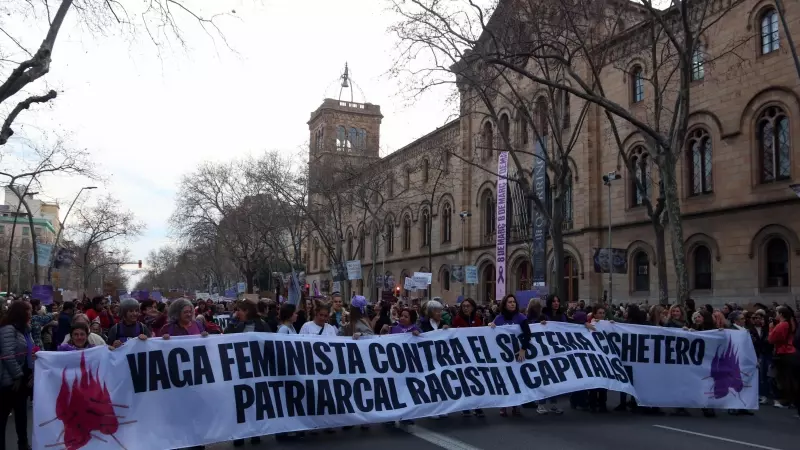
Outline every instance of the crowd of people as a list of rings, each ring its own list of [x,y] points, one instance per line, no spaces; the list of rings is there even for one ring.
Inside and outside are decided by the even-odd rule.
[[[587,305],[582,301],[570,306],[563,304],[556,295],[549,295],[544,302],[531,301],[523,311],[513,294],[487,307],[465,298],[456,306],[447,306],[436,300],[384,301],[371,304],[362,296],[356,295],[346,304],[337,292],[324,299],[304,298],[298,306],[266,299],[219,303],[181,298],[165,302],[128,299],[112,303],[107,297],[61,302],[43,306],[39,300],[26,298],[14,299],[0,315],[0,422],[4,434],[0,442],[0,450],[5,450],[5,432],[8,418],[13,411],[19,450],[29,449],[27,425],[28,401],[32,396],[36,351],[79,351],[99,346],[108,346],[111,350],[122,347],[128,340],[161,337],[259,332],[321,336],[347,336],[355,339],[401,333],[417,334],[452,328],[515,325],[521,326],[523,348],[530,339],[530,325],[563,322],[579,324],[591,329],[600,321],[699,330],[732,329],[750,333],[759,362],[759,403],[780,408],[800,408],[800,332],[794,310],[788,305],[757,305],[746,309],[729,303],[716,310],[708,304],[697,309],[693,300],[684,305],[606,304]],[[601,413],[609,412],[607,391],[600,389],[572,393],[568,401],[572,409]],[[522,415],[521,408],[532,408],[539,414],[563,415],[555,397],[498,411],[502,417]],[[660,409],[639,407],[634,399],[621,392],[614,410],[656,415],[667,414]],[[215,319],[223,313],[231,316],[223,330]],[[461,412],[466,416],[484,417],[483,410]],[[712,409],[703,409],[702,416],[713,417],[717,413]],[[733,415],[751,415],[748,410],[729,410]],[[680,408],[669,414],[692,415],[690,411]],[[245,440],[236,440],[234,446],[244,446]],[[524,350],[517,357],[524,361]],[[251,438],[254,444],[261,438]]]

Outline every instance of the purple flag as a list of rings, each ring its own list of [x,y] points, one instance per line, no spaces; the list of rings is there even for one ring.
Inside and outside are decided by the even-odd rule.
[[[506,208],[508,164],[508,152],[500,152],[498,160],[497,201],[496,210],[496,287],[495,300],[500,300],[506,295],[506,276],[505,272],[506,266]]]

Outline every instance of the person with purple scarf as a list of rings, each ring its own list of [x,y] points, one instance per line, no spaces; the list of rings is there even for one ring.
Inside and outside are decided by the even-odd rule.
[[[520,349],[517,355],[517,362],[524,362],[526,350],[530,343],[531,337],[531,333],[527,318],[524,314],[520,313],[518,304],[513,294],[509,294],[500,302],[499,312],[494,321],[489,324],[490,328],[495,328],[496,326],[519,325],[522,331],[520,338]],[[518,405],[512,408],[512,416],[522,416],[521,412]],[[506,418],[508,414],[506,408],[500,408],[500,415]]]

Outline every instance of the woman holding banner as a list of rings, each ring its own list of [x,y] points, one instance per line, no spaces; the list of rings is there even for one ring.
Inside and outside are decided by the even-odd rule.
[[[0,324],[0,400],[0,425],[3,435],[0,441],[0,450],[4,450],[6,446],[6,425],[9,416],[13,410],[15,422],[18,450],[28,450],[28,433],[27,429],[28,419],[27,399],[33,384],[33,372],[34,364],[33,360],[35,349],[30,327],[32,312],[30,304],[22,300],[15,300],[10,306]]]
[[[514,295],[508,294],[501,302],[499,309],[499,313],[489,325],[492,329],[497,326],[520,325],[522,332],[520,339],[520,349],[517,355],[517,359],[520,363],[525,361],[525,354],[531,338],[531,332],[526,316],[519,312],[518,304]],[[522,415],[518,405],[512,408],[512,415],[518,417]],[[500,408],[500,413],[501,417],[508,417],[507,408]]]
[[[461,303],[457,313],[454,317],[452,323],[454,328],[460,328],[479,327],[484,326],[482,319],[477,313],[477,307],[475,301],[470,298],[466,298]],[[477,409],[473,411],[475,416],[481,418],[485,417],[484,413],[482,409]],[[473,412],[466,410],[462,412],[462,416],[470,416]]]
[[[260,317],[258,311],[258,306],[254,301],[248,300],[244,300],[238,303],[236,315],[237,320],[235,324],[231,324],[224,330],[224,334],[232,334],[252,332],[268,332],[269,330],[265,322]],[[233,447],[242,447],[245,443],[245,439],[238,439],[233,441]],[[250,438],[251,444],[258,444],[262,441],[260,436],[255,436]]]
[[[148,337],[152,336],[151,329],[139,321],[140,306],[138,301],[134,299],[126,299],[121,302],[119,307],[121,319],[118,323],[112,326],[108,333],[107,343],[117,348],[124,344],[129,339],[142,336]]]

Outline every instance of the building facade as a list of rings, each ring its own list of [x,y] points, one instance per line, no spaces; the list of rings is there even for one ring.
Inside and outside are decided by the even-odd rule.
[[[692,295],[698,303],[797,302],[800,298],[800,203],[792,187],[800,175],[800,77],[795,69],[784,29],[770,0],[741,2],[712,27],[702,45],[709,56],[739,35],[752,36],[738,53],[696,65],[691,88],[691,110],[688,141],[679,164],[679,184],[685,241],[677,244],[667,240],[667,272],[671,297],[675,288],[671,245],[685,248]],[[353,282],[353,291],[372,296],[370,284],[375,275],[391,276],[394,284],[390,289],[401,289],[404,277],[421,270],[434,273],[430,294],[453,304],[462,292],[482,302],[494,300],[496,217],[497,155],[481,151],[481,142],[494,139],[500,127],[525,146],[531,135],[512,106],[498,107],[499,124],[471,103],[462,102],[462,117],[378,161],[374,153],[364,153],[363,166],[372,177],[385,174],[392,182],[382,188],[388,198],[379,214],[347,216],[348,227],[357,242],[363,240],[361,259],[364,281]],[[569,300],[602,298],[608,287],[607,275],[594,272],[594,249],[607,247],[610,220],[613,247],[626,250],[628,274],[613,274],[613,301],[658,301],[655,235],[631,173],[620,169],[619,150],[612,141],[603,110],[590,105],[573,151],[576,173],[564,203],[565,260],[562,280],[553,279],[551,243],[547,241],[547,285],[560,284]],[[507,292],[531,288],[530,210],[511,188],[507,207],[510,215],[506,264]],[[603,71],[609,99],[644,114],[651,95],[639,74],[649,69],[634,56],[618,68]],[[307,279],[321,287],[330,285],[331,274],[325,246],[313,239],[307,250]],[[311,121],[312,162],[315,142],[337,142],[336,128],[347,125],[349,113],[342,111],[322,124]],[[480,283],[466,286],[450,281],[450,265],[476,265]],[[647,158],[645,139],[632,128],[624,133],[624,150],[630,157]],[[789,32],[800,37],[800,3],[785,4]],[[602,176],[618,170],[622,178],[605,187]],[[348,145],[334,145],[328,159],[347,152]],[[379,121],[371,123],[367,137],[378,140]],[[571,123],[577,123],[578,107],[570,107]],[[350,232],[341,233],[346,255]],[[537,86],[521,86],[535,98]],[[436,159],[444,150],[459,157]],[[636,39],[635,30],[620,39]],[[324,106],[337,104],[337,100],[325,100]],[[439,174],[433,187],[432,173]]]

